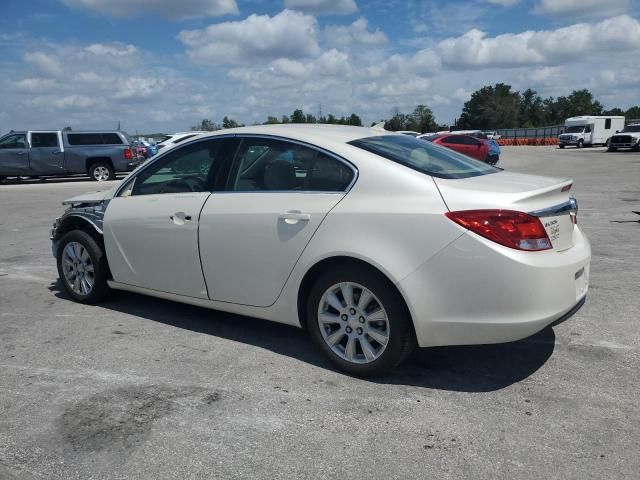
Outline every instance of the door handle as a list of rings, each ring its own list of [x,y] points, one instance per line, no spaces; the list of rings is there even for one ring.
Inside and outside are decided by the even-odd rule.
[[[279,215],[279,219],[284,221],[288,224],[296,224],[300,221],[309,221],[311,217],[310,214],[304,213],[296,210],[294,211],[290,211]]]
[[[191,221],[192,217],[189,215],[187,215],[183,212],[176,212],[175,214],[170,216],[170,220],[172,220],[174,224],[179,225],[184,225],[185,221]]]

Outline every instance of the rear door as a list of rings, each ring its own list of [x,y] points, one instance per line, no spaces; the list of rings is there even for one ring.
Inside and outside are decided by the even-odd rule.
[[[297,143],[256,136],[247,136],[242,139],[226,191],[213,193],[204,206],[200,220],[200,251],[204,274],[211,299],[226,302],[263,307],[272,305],[278,297],[295,264],[328,212],[343,198],[355,178],[355,169],[349,164],[323,151]]]
[[[25,175],[30,175],[29,160],[29,153],[26,134],[21,133],[9,135],[0,140],[0,175],[4,176]]]
[[[104,221],[104,238],[108,261],[114,280],[126,284],[164,292],[199,298],[208,298],[206,285],[203,276],[198,249],[198,221],[201,210],[219,177],[226,178],[232,157],[234,139],[216,138],[185,145],[168,153],[141,170],[126,183],[108,205]]]
[[[31,148],[29,154],[29,161],[32,174],[53,175],[65,172],[64,163],[64,154],[61,145],[61,137],[57,131],[39,131],[37,132],[29,132]]]

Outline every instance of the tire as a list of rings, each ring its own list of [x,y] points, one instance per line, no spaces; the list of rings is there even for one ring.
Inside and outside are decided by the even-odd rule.
[[[88,174],[91,180],[100,182],[105,181],[115,180],[115,173],[113,167],[109,163],[105,162],[98,162],[91,164],[88,170]]]
[[[635,144],[637,145],[634,145],[631,149],[632,152],[636,152],[640,151],[640,144]]]
[[[66,293],[77,302],[85,304],[96,304],[103,300],[109,291],[107,283],[108,273],[108,267],[103,250],[89,233],[79,230],[73,230],[63,235],[60,241],[57,256],[57,266],[60,280]],[[91,282],[89,266],[93,268],[93,281]],[[77,284],[74,279],[79,277]],[[89,283],[84,283],[84,278]],[[70,259],[73,265],[69,264]],[[90,284],[90,289],[86,286]]]
[[[564,149],[565,147],[565,145],[559,145],[560,150],[561,149]]]
[[[580,139],[577,144],[577,148],[582,148],[584,147],[584,143],[582,139]]]
[[[616,149],[618,148],[609,146],[607,150],[609,152],[615,152],[618,150]]]
[[[311,288],[306,308],[307,327],[311,335],[320,348],[339,369],[349,374],[362,377],[379,375],[396,367],[412,352],[416,345],[416,340],[409,312],[402,298],[387,278],[377,271],[370,268],[355,266],[346,266],[329,271],[320,276]],[[340,311],[329,305],[330,292],[334,292],[333,304],[337,298],[343,307],[342,314],[335,313]],[[346,302],[340,284],[351,286],[351,302]],[[365,289],[370,295],[366,305],[355,305],[363,299]],[[332,317],[321,327],[318,320],[321,311],[324,318]],[[351,343],[352,358],[348,359],[348,347]],[[329,345],[331,335],[334,341],[333,347]],[[365,316],[374,319],[368,321]],[[365,344],[369,352],[365,353]]]

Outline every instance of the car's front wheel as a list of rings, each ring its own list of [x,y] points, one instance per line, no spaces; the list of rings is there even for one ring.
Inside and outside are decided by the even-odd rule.
[[[342,370],[348,373],[360,376],[378,375],[393,368],[404,360],[415,347],[416,341],[409,313],[403,300],[390,282],[380,273],[372,269],[357,267],[335,269],[326,273],[317,280],[311,289],[307,306],[307,325],[316,342],[329,358]]]
[[[108,292],[109,288],[107,284],[108,268],[105,256],[100,246],[88,233],[80,230],[74,230],[65,234],[60,241],[57,254],[57,266],[60,279],[65,290],[75,301],[88,304],[95,304],[100,302]]]

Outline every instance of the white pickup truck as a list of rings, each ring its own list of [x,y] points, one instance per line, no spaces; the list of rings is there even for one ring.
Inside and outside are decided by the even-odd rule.
[[[92,180],[100,181],[113,180],[116,172],[131,170],[136,165],[133,153],[127,136],[123,132],[112,131],[13,131],[0,137],[0,181],[7,177],[34,177],[65,176],[71,174],[88,174]]]

